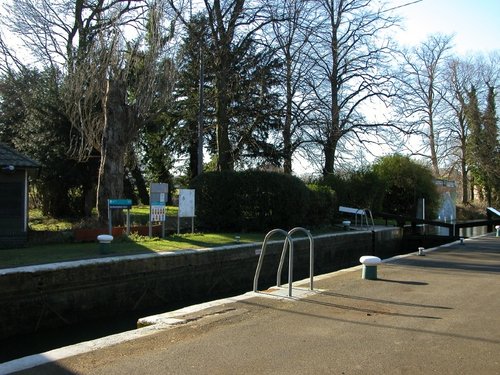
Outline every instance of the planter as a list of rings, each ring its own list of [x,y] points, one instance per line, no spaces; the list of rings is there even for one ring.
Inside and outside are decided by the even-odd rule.
[[[94,242],[97,240],[97,236],[103,234],[108,234],[109,228],[79,228],[73,230],[74,242]],[[149,226],[145,225],[146,226],[130,226],[130,233],[136,233],[143,236],[149,236]],[[116,238],[122,235],[126,234],[126,227],[113,227],[111,235]],[[153,225],[152,230],[152,234],[156,237],[161,236],[161,225]]]

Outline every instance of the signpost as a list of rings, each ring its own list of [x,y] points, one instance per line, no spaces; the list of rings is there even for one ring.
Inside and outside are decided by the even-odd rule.
[[[109,235],[112,235],[112,218],[111,211],[114,209],[121,209],[119,210],[127,209],[127,219],[126,223],[127,229],[127,235],[131,234],[130,233],[130,209],[132,206],[132,200],[130,199],[108,199],[108,213],[109,231]]]
[[[195,203],[195,189],[179,189],[179,208],[178,213],[177,232],[179,235],[180,231],[180,217],[186,217],[191,218],[192,234],[194,231]]]
[[[149,232],[149,237],[152,237],[152,222],[162,222],[162,238],[166,237],[165,236],[166,206],[168,198],[168,184],[164,183],[151,183],[150,188],[150,209]]]

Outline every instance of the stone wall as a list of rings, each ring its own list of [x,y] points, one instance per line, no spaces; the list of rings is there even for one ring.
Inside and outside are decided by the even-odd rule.
[[[139,309],[209,298],[213,295],[233,295],[252,290],[254,276],[261,244],[251,244],[220,247],[212,249],[98,259],[0,270],[0,338],[36,331],[43,328],[52,328],[94,318],[107,317]],[[359,232],[355,231],[314,237],[315,259],[315,274],[321,274],[359,264],[358,260],[361,255],[377,255],[384,258],[399,253],[402,234],[400,228],[389,228],[384,230]],[[283,244],[282,240],[269,243],[259,281],[259,291],[276,284],[276,275]],[[309,271],[309,239],[294,240],[294,280],[307,278]],[[287,271],[286,263],[282,273],[283,283],[287,282]]]

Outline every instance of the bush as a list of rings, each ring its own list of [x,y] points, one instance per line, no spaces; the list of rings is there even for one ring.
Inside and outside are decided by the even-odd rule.
[[[363,169],[359,171],[353,171],[342,176],[336,175],[330,175],[323,178],[322,183],[335,191],[337,200],[340,205],[377,211],[381,209],[381,205],[385,188],[384,182],[380,180],[377,174],[372,169]]]
[[[309,192],[310,193],[307,220],[307,225],[312,226],[318,226],[333,223],[337,207],[336,200],[336,194],[330,187],[317,184],[308,184]]]
[[[196,197],[197,217],[199,225],[206,229],[215,230],[249,231],[253,230],[264,231],[276,228],[289,229],[298,225],[305,225],[310,192],[301,180],[293,176],[276,173],[257,171],[246,171],[244,172],[210,172],[202,174],[193,180],[191,187],[196,189]]]
[[[439,207],[440,197],[436,187],[432,173],[429,169],[424,166],[413,161],[408,157],[397,155],[382,157],[373,167],[373,170],[378,177],[380,181],[384,181],[385,187],[384,198],[382,204],[382,209],[384,212],[402,215],[415,216],[417,211],[418,198],[424,198],[426,203],[426,217],[435,218]]]

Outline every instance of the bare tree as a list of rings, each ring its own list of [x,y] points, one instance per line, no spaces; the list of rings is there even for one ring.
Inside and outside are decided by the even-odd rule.
[[[462,203],[468,203],[468,176],[467,153],[467,146],[468,130],[465,113],[467,104],[467,91],[472,84],[473,68],[471,64],[457,58],[449,60],[447,73],[448,81],[448,94],[445,99],[451,111],[451,117],[447,127],[449,131],[444,139],[445,147],[443,151],[454,159],[450,161],[450,168],[453,169],[457,164],[460,171],[462,186]]]
[[[316,32],[310,38],[312,49],[310,57],[313,61],[314,68],[308,78],[309,85],[313,92],[313,100],[315,104],[315,118],[311,128],[313,139],[322,150],[323,156],[323,174],[333,173],[340,140],[346,137],[352,137],[361,142],[364,133],[374,131],[386,123],[368,122],[363,114],[364,109],[375,100],[383,101],[391,96],[392,83],[388,68],[391,56],[391,44],[386,32],[397,23],[398,19],[391,15],[391,11],[384,9],[380,2],[371,0],[315,0],[317,6],[315,14],[317,22]]]
[[[439,146],[450,174],[458,169],[462,186],[462,204],[474,199],[474,177],[470,173],[472,162],[470,152],[471,134],[472,124],[465,114],[469,104],[469,95],[473,87],[476,93],[479,103],[488,102],[488,92],[491,97],[491,90],[498,90],[498,54],[493,53],[485,58],[479,55],[464,57],[454,57],[448,60],[445,78],[446,84],[444,99],[449,109],[448,115],[442,116],[444,126],[441,130],[443,136]],[[486,154],[493,155],[495,147],[491,144]],[[494,107],[493,103],[489,102],[489,108]],[[486,148],[486,141],[481,147]],[[494,135],[489,139],[496,139]],[[480,104],[484,107],[488,106]]]
[[[446,112],[444,98],[448,87],[445,74],[447,61],[452,45],[452,37],[438,34],[431,36],[419,46],[401,53],[403,61],[399,75],[399,93],[398,97],[400,113],[404,116],[404,120],[409,128],[419,132],[424,140],[424,149],[419,155],[430,158],[433,171],[436,176],[440,176],[439,159],[439,129],[444,125]]]
[[[3,20],[13,33],[19,35],[26,49],[32,53],[40,63],[47,64],[65,73],[63,89],[66,108],[75,130],[78,154],[82,159],[96,149],[101,158],[97,199],[99,216],[104,221],[107,217],[106,199],[123,197],[124,160],[137,134],[139,127],[148,115],[153,99],[160,97],[168,97],[168,92],[163,92],[159,96],[158,74],[165,74],[158,62],[164,57],[168,39],[162,29],[166,9],[160,1],[134,0],[100,0],[94,1],[78,0],[74,2],[39,0],[18,0],[9,9],[11,17]]]
[[[275,50],[282,66],[280,78],[283,118],[282,143],[283,165],[284,173],[291,174],[293,156],[295,152],[308,138],[304,133],[309,107],[309,88],[306,84],[306,80],[312,67],[311,60],[307,58],[311,49],[309,39],[313,31],[314,18],[313,13],[314,7],[310,7],[310,2],[303,0],[296,1],[292,0],[286,0],[270,4],[269,12],[274,22],[271,24],[268,45]]]

